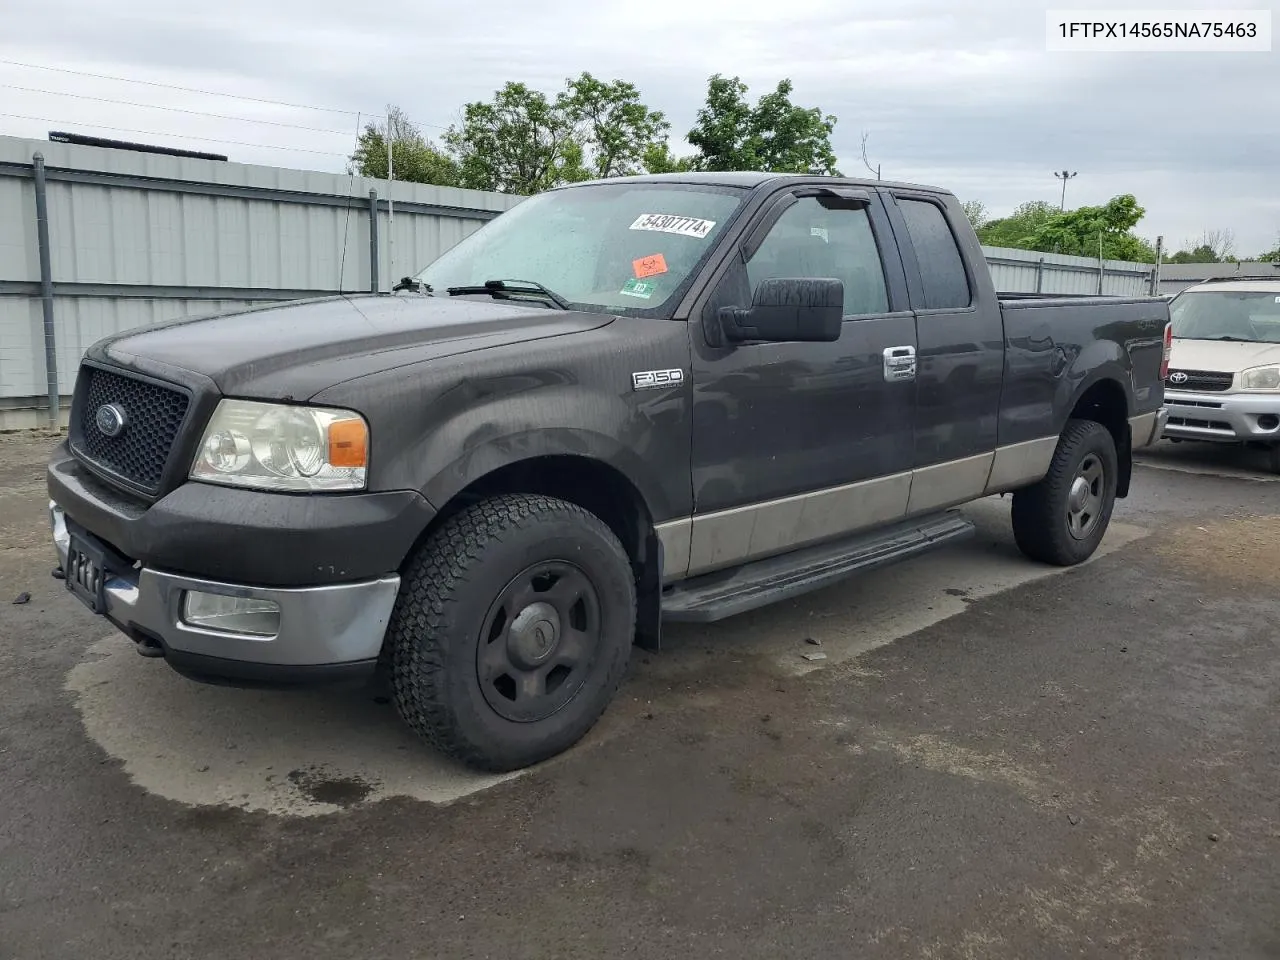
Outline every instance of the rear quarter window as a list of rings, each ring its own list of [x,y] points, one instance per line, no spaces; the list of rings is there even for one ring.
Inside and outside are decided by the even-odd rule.
[[[906,223],[920,272],[926,309],[966,308],[972,304],[972,295],[960,250],[941,208],[930,201],[902,198],[897,198],[897,203]]]

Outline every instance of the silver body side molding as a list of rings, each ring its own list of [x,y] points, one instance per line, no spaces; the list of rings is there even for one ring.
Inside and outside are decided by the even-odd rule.
[[[1036,482],[1046,474],[1059,438],[1055,436],[1000,447],[992,452],[830,488],[660,523],[655,528],[664,548],[664,583],[771,556],[1006,491]]]

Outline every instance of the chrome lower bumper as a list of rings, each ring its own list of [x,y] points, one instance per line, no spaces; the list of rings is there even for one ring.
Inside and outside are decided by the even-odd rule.
[[[1280,397],[1260,394],[1227,394],[1183,392],[1166,390],[1164,403],[1169,420],[1162,434],[1168,438],[1229,442],[1259,441],[1280,443]]]
[[[157,638],[167,649],[187,656],[283,667],[313,667],[375,660],[378,656],[399,588],[400,578],[394,574],[371,581],[306,588],[264,588],[208,581],[138,567],[126,573],[107,576],[104,588],[106,618],[127,633]],[[190,592],[237,598],[266,600],[279,606],[277,632],[268,636],[193,625],[183,618],[185,596]],[[70,535],[63,510],[51,500],[49,510],[54,543],[62,569],[67,570]]]
[[[1164,429],[1168,416],[1167,409],[1161,408],[1160,410],[1130,418],[1130,425],[1132,449],[1140,449],[1153,445],[1159,440]]]

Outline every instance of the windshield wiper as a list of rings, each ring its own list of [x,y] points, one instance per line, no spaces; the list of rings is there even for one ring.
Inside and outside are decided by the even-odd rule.
[[[496,279],[484,281],[483,285],[447,287],[447,293],[451,296],[475,294],[487,294],[496,298],[502,298],[504,294],[521,293],[532,293],[544,296],[562,310],[571,310],[569,302],[562,297],[536,281],[522,280],[505,280]]]

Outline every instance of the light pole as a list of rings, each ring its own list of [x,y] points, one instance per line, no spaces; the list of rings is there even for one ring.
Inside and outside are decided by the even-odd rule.
[[[1068,180],[1075,177],[1078,173],[1065,170],[1060,172],[1055,171],[1053,175],[1062,181],[1062,192],[1060,204],[1060,211],[1065,211],[1065,193]]]

